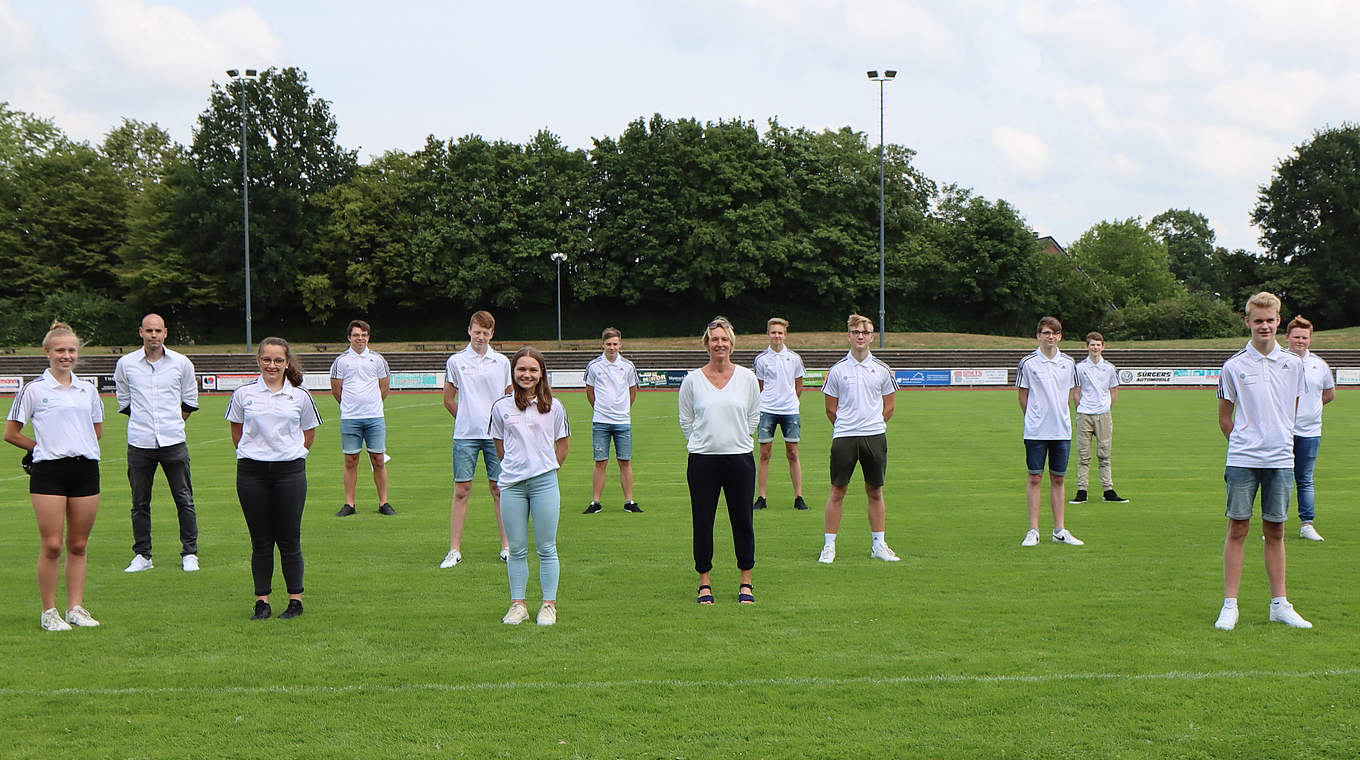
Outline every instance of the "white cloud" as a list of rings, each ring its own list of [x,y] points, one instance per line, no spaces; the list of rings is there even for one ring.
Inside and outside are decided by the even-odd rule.
[[[1047,177],[1052,158],[1049,150],[1041,136],[1035,133],[1007,126],[995,126],[991,132],[992,145],[999,151],[1001,161],[1022,179],[1029,182],[1041,182]]]

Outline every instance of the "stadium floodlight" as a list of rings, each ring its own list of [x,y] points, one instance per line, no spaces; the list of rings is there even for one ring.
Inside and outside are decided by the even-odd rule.
[[[241,77],[238,69],[227,69],[226,74],[238,83],[237,94],[238,108],[241,114],[241,148],[243,211],[243,259],[245,340],[247,353],[253,348],[250,273],[249,231],[248,183],[248,163],[244,95],[245,79],[255,79],[257,74],[256,69],[246,69],[245,76]]]
[[[551,259],[556,263],[557,297],[557,344],[558,350],[562,350],[563,346],[562,341],[561,296],[561,263],[566,260],[567,254],[560,252],[555,252],[551,254]]]
[[[884,188],[884,83],[893,80],[897,74],[897,70],[885,70],[880,78],[878,70],[870,70],[866,72],[869,79],[880,84],[880,181],[879,258],[879,348],[883,349],[887,327],[885,320],[885,273]]]

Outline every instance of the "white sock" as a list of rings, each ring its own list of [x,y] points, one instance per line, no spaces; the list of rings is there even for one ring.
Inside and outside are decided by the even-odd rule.
[[[1271,606],[1284,605],[1288,604],[1287,599],[1284,595],[1279,597],[1272,597],[1271,602]]]
[[[828,548],[835,548],[836,542],[837,533],[825,533],[824,535],[825,541],[824,546]]]
[[[876,546],[884,543],[884,539],[885,531],[871,531],[872,545]]]
[[[1228,597],[1224,599],[1223,608],[1226,609],[1235,609],[1237,606],[1237,598],[1233,597]]]

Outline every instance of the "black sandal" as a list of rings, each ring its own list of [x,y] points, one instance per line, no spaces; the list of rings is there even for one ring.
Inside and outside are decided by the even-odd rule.
[[[705,584],[698,587],[698,594],[697,603],[701,605],[713,605],[715,601],[714,597],[711,592],[712,590],[710,585]],[[705,589],[707,589],[709,593],[705,593]]]
[[[756,600],[753,595],[753,586],[748,583],[742,583],[739,587],[738,601],[742,604],[754,604]],[[742,589],[748,589],[751,593],[743,592]]]

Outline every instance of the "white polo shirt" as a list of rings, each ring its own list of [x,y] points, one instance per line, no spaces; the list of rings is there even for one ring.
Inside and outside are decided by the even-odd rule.
[[[806,375],[802,359],[797,353],[786,347],[776,352],[772,347],[768,347],[755,357],[753,365],[756,377],[762,384],[760,403],[760,411],[775,414],[797,414],[800,410],[799,400],[796,393],[795,380]]]
[[[127,441],[132,447],[152,449],[186,442],[185,423],[182,413],[196,411],[198,407],[198,391],[194,365],[186,356],[166,348],[161,358],[155,362],[149,361],[144,348],[119,358],[114,369],[115,393],[120,413],[128,414]]]
[[[561,401],[553,397],[549,412],[545,414],[538,411],[537,403],[530,403],[523,412],[517,408],[513,395],[504,395],[493,403],[490,415],[490,438],[502,440],[504,452],[498,486],[504,488],[550,471],[559,469],[555,451],[557,441],[570,436],[567,415]]]
[[[1081,414],[1095,415],[1109,412],[1112,406],[1110,390],[1119,386],[1117,368],[1110,362],[1102,359],[1098,364],[1091,361],[1089,355],[1076,365],[1076,381],[1080,388],[1081,394],[1076,411]]]
[[[639,385],[638,377],[634,364],[620,354],[611,363],[603,354],[588,363],[584,378],[585,385],[593,388],[594,398],[592,422],[608,424],[630,425],[630,389]]]
[[[1045,356],[1040,348],[1036,348],[1034,352],[1021,359],[1017,372],[1016,387],[1030,389],[1024,417],[1023,440],[1070,440],[1072,436],[1071,421],[1069,410],[1069,391],[1077,383],[1075,365],[1071,358],[1059,351],[1051,358]]]
[[[1233,429],[1229,437],[1226,466],[1258,468],[1293,468],[1293,440],[1297,400],[1304,393],[1305,383],[1302,359],[1274,344],[1269,354],[1263,356],[1250,343],[1228,359],[1221,369],[1218,397],[1234,404]]]
[[[1323,404],[1321,398],[1323,390],[1335,388],[1335,382],[1330,368],[1326,361],[1309,351],[1302,359],[1304,366],[1305,387],[1299,399],[1294,431],[1294,435],[1300,437],[1321,437]]]
[[[269,462],[289,461],[306,457],[308,452],[303,439],[303,432],[319,426],[322,422],[312,397],[307,390],[294,386],[285,379],[282,388],[276,392],[270,391],[261,377],[256,382],[237,388],[231,396],[225,415],[228,421],[243,424],[243,433],[236,450],[237,458]]]
[[[678,396],[678,421],[687,441],[687,452],[697,454],[748,454],[754,450],[753,436],[759,421],[759,386],[752,371],[740,366],[734,366],[733,375],[721,389],[714,386],[700,369],[690,371],[682,383]]]
[[[470,345],[450,357],[446,363],[446,381],[458,390],[458,411],[453,432],[454,439],[489,439],[488,430],[489,416],[492,403],[504,395],[511,382],[511,372],[508,358],[489,347],[480,357]]]
[[[363,353],[356,353],[351,347],[335,359],[330,369],[330,378],[342,381],[340,405],[340,416],[341,420],[376,418],[384,416],[383,402],[379,380],[390,376],[389,367],[385,359],[375,351],[366,348]]]
[[[886,424],[883,418],[883,398],[895,393],[897,389],[893,371],[883,362],[868,354],[862,362],[854,359],[853,354],[848,354],[831,367],[826,376],[823,387],[824,394],[838,399],[836,419],[833,425],[833,438],[876,435],[886,433]]]
[[[95,385],[72,374],[70,386],[64,386],[53,377],[49,368],[38,378],[22,387],[13,403],[7,419],[23,424],[31,422],[37,444],[33,451],[33,461],[45,461],[73,457],[82,457],[96,461],[100,459],[99,443],[94,430],[94,424],[103,422],[104,410]]]

